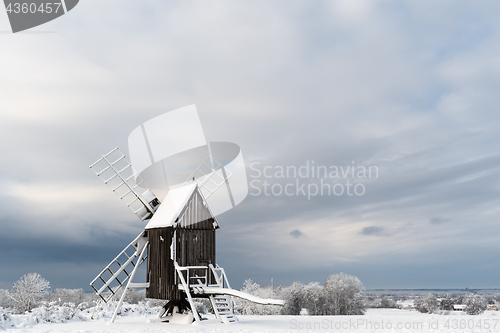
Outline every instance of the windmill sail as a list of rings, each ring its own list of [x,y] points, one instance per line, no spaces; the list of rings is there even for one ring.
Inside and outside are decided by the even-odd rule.
[[[193,182],[197,184],[202,192],[205,199],[207,199],[211,196],[223,185],[227,184],[228,179],[233,175],[229,170],[225,169],[223,165],[214,159],[209,156],[207,156],[194,172],[190,175],[183,185],[184,186],[188,184]]]
[[[144,232],[140,233],[116,258],[112,260],[90,284],[95,291],[106,304],[123,286],[128,284],[131,287],[148,287],[148,284],[133,284],[129,280],[133,279],[133,274],[137,267],[141,265],[147,258],[145,251],[148,242]]]
[[[151,190],[147,188],[141,177],[137,175],[131,164],[119,149],[115,148],[110,152],[104,155],[94,163],[90,167],[103,182],[108,185],[129,208],[143,221],[151,218],[159,206],[160,202]]]

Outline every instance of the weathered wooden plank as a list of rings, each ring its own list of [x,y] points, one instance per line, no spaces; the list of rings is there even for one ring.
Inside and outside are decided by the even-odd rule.
[[[195,192],[179,217],[179,227],[176,228],[176,259],[180,266],[196,266],[212,264],[216,264],[215,255],[215,230],[213,224],[214,220],[209,211],[205,206],[199,193]],[[167,300],[178,300],[181,296],[175,281],[175,269],[172,261],[170,257],[170,248],[173,237],[173,227],[149,229],[148,232],[149,245],[148,249],[147,281],[151,284],[146,293],[148,298],[162,299]],[[199,271],[192,274],[201,274],[205,272]],[[209,276],[210,282],[214,281],[213,277]]]

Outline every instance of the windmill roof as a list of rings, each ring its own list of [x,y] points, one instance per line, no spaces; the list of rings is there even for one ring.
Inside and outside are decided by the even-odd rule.
[[[192,196],[193,192],[197,190],[197,184],[191,184],[182,187],[170,190],[162,202],[160,206],[144,229],[149,229],[166,227],[173,226],[176,220],[179,216],[186,205],[191,196]]]

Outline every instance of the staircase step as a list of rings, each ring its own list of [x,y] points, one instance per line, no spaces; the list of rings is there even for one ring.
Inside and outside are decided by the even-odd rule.
[[[223,323],[228,324],[233,324],[238,323],[237,319],[235,317],[231,316],[228,316],[224,315],[220,317],[222,318],[221,319]]]
[[[212,295],[210,298],[212,302],[212,306],[213,306],[217,316],[223,323],[228,324],[233,324],[239,322],[237,318],[234,314],[231,305],[231,299],[226,295],[222,295]]]

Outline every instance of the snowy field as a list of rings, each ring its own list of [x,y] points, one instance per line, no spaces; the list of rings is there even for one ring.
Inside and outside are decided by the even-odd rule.
[[[155,313],[138,313],[116,318],[116,323],[108,324],[109,318],[105,316],[97,320],[89,320],[83,317],[75,318],[63,323],[37,323],[27,321],[23,318],[14,315],[11,319],[12,328],[7,327],[6,331],[19,332],[135,332],[261,332],[391,332],[500,332],[500,311],[487,311],[480,315],[475,316],[467,315],[461,312],[451,312],[447,315],[441,314],[423,314],[416,311],[395,309],[368,309],[365,315],[361,316],[238,316],[240,323],[229,325],[222,324],[211,315],[204,315],[207,320],[191,325],[176,325],[157,322]]]

